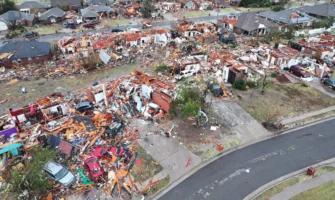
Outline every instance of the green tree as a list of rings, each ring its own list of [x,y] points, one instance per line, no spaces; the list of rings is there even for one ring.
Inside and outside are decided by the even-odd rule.
[[[287,29],[287,31],[285,31],[284,36],[286,39],[290,40],[294,39],[295,35],[295,31],[293,27],[292,26],[288,26]]]
[[[277,31],[275,31],[273,35],[273,39],[275,44],[274,48],[277,49],[279,46],[279,44],[281,40],[281,33],[278,29]]]
[[[5,192],[10,196],[15,197],[19,196],[25,192],[27,192],[27,196],[26,199],[32,199],[36,197],[38,199],[47,193],[48,190],[51,189],[51,185],[43,172],[43,168],[47,162],[51,160],[55,155],[55,151],[45,148],[44,150],[40,146],[33,148],[32,153],[31,151],[32,159],[29,161],[25,162],[23,170],[15,170],[11,172],[11,175],[6,182],[8,186]]]
[[[203,100],[203,98],[199,89],[197,88],[187,88],[183,86],[180,91],[178,96],[173,102],[174,107],[170,111],[171,114],[175,115],[179,115],[183,117],[196,116],[198,116],[199,111],[202,106]]]
[[[285,9],[283,5],[276,5],[272,7],[271,6],[271,10],[275,12],[278,12]]]
[[[14,2],[9,0],[5,0],[4,2],[0,4],[1,10],[0,9],[0,14],[6,13],[7,12],[11,10],[16,10],[15,4]]]
[[[141,7],[140,11],[143,17],[146,18],[150,18],[152,17],[151,14],[154,10],[153,1],[151,0],[144,0],[141,6]]]

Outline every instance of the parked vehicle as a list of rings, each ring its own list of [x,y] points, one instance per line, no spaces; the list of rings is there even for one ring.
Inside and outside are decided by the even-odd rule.
[[[114,33],[123,32],[123,30],[119,29],[112,29],[111,32]]]
[[[75,106],[75,110],[79,112],[83,112],[91,110],[93,110],[93,108],[94,108],[92,103],[87,101],[82,101],[84,102],[80,102]]]
[[[303,70],[302,71],[302,66],[298,65],[294,65],[290,67],[289,72],[297,76],[302,78],[306,78],[311,76],[312,75],[307,72]]]
[[[51,161],[46,164],[46,165],[43,169],[46,173],[49,178],[60,183],[62,186],[67,187],[71,186],[75,179],[74,175],[64,167],[56,162]]]
[[[105,159],[111,159],[112,157],[112,155],[119,156],[120,156],[124,153],[124,149],[121,147],[112,147],[114,146],[108,147],[98,147],[100,146],[96,147],[93,153],[94,156],[98,158]]]
[[[63,28],[68,28],[75,29],[77,27],[77,23],[73,20],[67,20],[65,23],[64,21]]]
[[[28,39],[30,39],[39,38],[39,34],[36,32],[28,32],[24,33],[24,36],[22,36]]]
[[[92,23],[86,23],[82,25],[86,28],[95,28],[96,24]]]
[[[87,158],[84,162],[84,165],[87,170],[88,170],[89,174],[89,176],[90,180],[95,181],[101,176],[104,174],[104,173],[97,159],[98,158],[93,157],[89,157],[91,158]]]
[[[335,90],[335,78],[322,78],[321,81],[322,83],[328,86],[332,89]]]

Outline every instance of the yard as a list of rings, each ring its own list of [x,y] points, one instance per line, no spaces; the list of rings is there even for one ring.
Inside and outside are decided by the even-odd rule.
[[[320,186],[313,188],[302,193],[291,198],[290,200],[316,200],[314,199],[323,200],[333,200],[335,195],[335,181],[331,181]]]
[[[238,10],[244,11],[248,11],[252,12],[256,11],[269,10],[269,8],[265,7],[266,8],[259,7],[261,8],[255,8],[249,7],[251,8],[241,7],[237,7]]]
[[[258,200],[266,200],[275,195],[281,192],[286,188],[290,187],[300,182],[302,182],[310,179],[313,177],[303,174],[298,176],[297,176],[281,183],[273,187],[266,191],[255,199]],[[334,171],[335,169],[335,167],[331,166],[323,166],[325,167],[318,168],[316,169],[315,176],[319,176],[328,172]],[[322,198],[315,198],[318,196],[314,196],[314,198],[311,198],[310,199],[310,200],[314,199],[318,199],[323,200]],[[295,198],[295,197],[291,199],[298,200],[303,199],[305,200],[306,198],[293,199]],[[335,192],[334,187],[335,185],[332,185],[332,187]],[[334,197],[334,191],[332,194],[333,194]]]
[[[153,175],[158,173],[163,170],[162,166],[155,161],[150,155],[146,153],[145,149],[143,147],[139,146],[138,151],[137,151],[139,155],[138,160],[138,162],[136,162],[131,172],[131,175],[134,177],[135,181],[139,181],[143,182],[147,180],[153,176]]]
[[[185,12],[181,15],[184,16],[187,18],[191,18],[200,17],[209,16],[210,12],[208,11],[189,11]]]
[[[61,31],[62,29],[62,28],[61,24],[55,24],[47,26],[41,25],[37,28],[33,27],[34,28],[27,28],[29,32],[30,31],[31,31],[39,33],[39,35],[55,34],[57,30],[58,31]]]
[[[105,20],[101,23],[107,26],[105,27],[111,28],[119,26],[117,25],[121,26],[128,25],[132,24],[132,23],[131,19],[127,19],[123,18],[114,20],[115,19],[112,19],[110,18]]]
[[[116,68],[110,68],[105,70],[92,72],[87,75],[83,75],[67,76],[56,79],[49,79],[41,78],[37,80],[27,81],[20,81],[16,83],[10,84],[0,84],[0,90],[3,94],[0,98],[0,114],[4,114],[8,112],[8,108],[18,108],[32,102],[37,98],[45,96],[50,94],[54,92],[61,92],[67,95],[70,93],[75,93],[75,90],[81,89],[86,87],[96,81],[109,80],[113,78],[122,76],[127,75],[133,71],[138,65],[129,65]],[[29,93],[23,94],[20,93],[20,87],[25,87]]]
[[[282,84],[274,79],[272,84],[267,88],[264,95],[261,95],[260,89],[250,89],[246,91],[233,90],[233,93],[239,97],[239,104],[251,115],[260,122],[277,122],[283,120],[284,118],[288,118],[296,116],[323,108],[335,105],[335,99],[334,99],[319,91],[312,87],[309,87],[305,84]]]

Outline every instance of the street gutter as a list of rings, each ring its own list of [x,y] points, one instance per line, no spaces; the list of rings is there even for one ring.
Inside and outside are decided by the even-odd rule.
[[[268,136],[240,145],[237,146],[227,151],[220,153],[213,157],[203,162],[189,171],[189,172],[184,175],[179,179],[170,183],[160,191],[152,196],[150,199],[158,199],[175,187],[179,184],[202,168],[220,158],[226,155],[235,151],[254,144],[276,137],[293,132],[294,131],[313,126],[317,124],[335,119],[335,116],[331,116],[333,117],[330,117],[315,121],[301,126],[275,132],[273,135]],[[272,183],[272,186],[266,186],[267,184],[263,187],[268,189],[264,190],[260,190],[263,186],[258,191],[262,193],[276,184],[280,184],[279,183],[273,181],[268,184]],[[307,169],[302,169],[292,173],[290,175],[294,173],[298,173],[296,174],[302,173],[302,172]],[[329,164],[328,162],[331,160],[333,161],[331,162],[335,162],[335,157],[334,160],[331,159],[320,163],[319,164],[324,163]],[[256,195],[258,190],[256,190],[256,191],[248,195],[245,199],[251,195],[252,194]],[[318,164],[314,166],[319,167]],[[276,180],[281,181],[283,180],[280,180],[276,179]]]

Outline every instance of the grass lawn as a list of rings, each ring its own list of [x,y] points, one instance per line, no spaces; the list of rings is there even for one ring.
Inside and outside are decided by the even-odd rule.
[[[259,8],[248,8],[242,7],[238,7],[236,8],[242,11],[246,11],[250,10],[250,12],[264,10],[269,10],[269,8],[267,7],[261,8],[263,7]]]
[[[250,89],[247,91],[241,91],[233,90],[233,94],[235,92],[240,96],[240,100],[239,104],[251,115],[260,122],[277,122],[283,120],[284,118],[288,118],[300,115],[306,113],[324,108],[335,105],[335,99],[332,98],[324,94],[312,87],[306,87],[306,85],[300,84],[280,84],[277,80],[273,79],[273,83],[266,90],[264,95],[261,95],[260,89]]]
[[[335,35],[335,30],[334,30],[330,33],[333,35]]]
[[[134,178],[137,181],[141,181],[143,182],[152,177],[153,173],[154,170],[156,174],[163,170],[162,166],[158,164],[159,165],[154,165],[153,162],[156,162],[150,155],[146,153],[145,149],[142,148],[144,147],[139,146],[138,151],[137,151],[139,155],[140,164],[135,164],[132,170],[131,169],[131,174]]]
[[[54,25],[45,26],[41,25],[37,28],[26,28],[30,31],[38,32],[41,35],[51,34],[55,34],[56,30],[60,31],[62,28],[63,27],[59,24],[52,24]]]
[[[332,181],[311,189],[301,193],[300,194],[293,197],[289,200],[316,200],[314,199],[323,200],[333,200],[335,196],[335,181]]]
[[[161,180],[161,181],[154,185],[150,187],[148,191],[147,192],[149,196],[154,194],[160,190],[161,189],[168,185],[170,181],[170,176],[168,175],[167,177]]]
[[[124,65],[124,66],[115,68],[111,68],[104,70],[91,72],[86,75],[82,74],[70,76],[65,76],[61,78],[53,79],[49,79],[41,78],[36,80],[28,81],[20,81],[16,83],[12,84],[0,84],[0,91],[4,94],[0,96],[0,101],[6,100],[0,106],[0,114],[4,114],[8,112],[8,108],[18,108],[23,105],[33,102],[37,98],[42,97],[50,94],[54,92],[60,92],[73,91],[84,88],[90,86],[93,82],[98,81],[102,81],[106,80],[107,75],[109,80],[112,78],[120,77],[128,74],[138,67],[137,65]],[[29,91],[24,96],[20,92],[20,87],[24,87]]]
[[[221,11],[219,12],[224,13],[235,13],[236,11],[230,8],[223,8],[219,10]]]
[[[130,25],[132,21],[130,20],[132,19],[128,19],[122,18],[121,19],[117,19],[115,20],[111,19],[107,19],[102,22],[102,23],[111,28],[112,27],[117,27],[118,25],[121,26],[126,25]]]
[[[283,191],[284,189],[294,185],[300,182],[302,182],[310,179],[313,177],[303,174],[290,179],[277,185],[270,189],[265,192],[255,199],[258,200],[266,200],[275,195]],[[335,170],[335,167],[331,166],[326,166],[316,169],[315,176],[319,176],[327,172],[330,172]],[[315,199],[318,199],[322,200],[319,198],[314,198]],[[312,197],[311,200],[314,199]]]
[[[209,13],[211,12],[207,11],[188,11],[184,13],[183,12],[183,16],[185,16],[187,18],[191,18],[200,17],[209,16]]]

